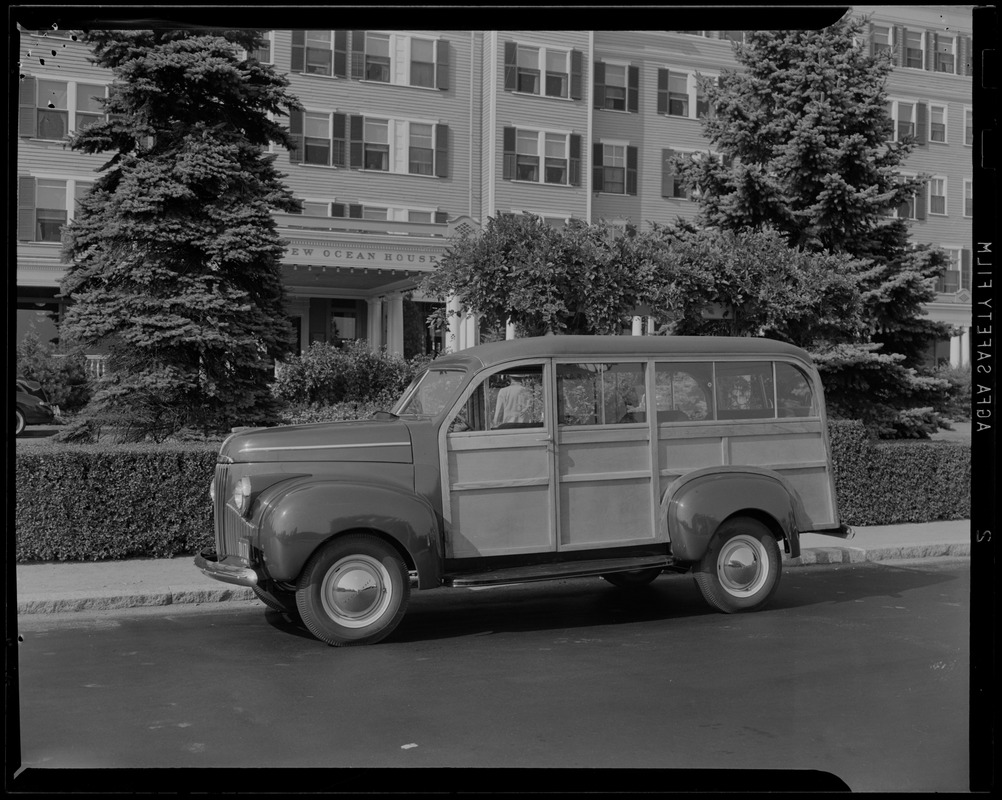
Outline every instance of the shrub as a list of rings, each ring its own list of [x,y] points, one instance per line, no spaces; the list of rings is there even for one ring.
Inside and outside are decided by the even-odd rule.
[[[400,394],[413,377],[414,367],[401,357],[388,354],[385,350],[371,353],[365,341],[350,341],[342,347],[324,343],[314,343],[306,353],[291,359],[281,367],[273,388],[276,397],[290,405],[331,405],[348,402],[388,405]]]
[[[207,491],[214,469],[218,444],[163,444],[155,445],[52,445],[18,450],[16,464],[15,515],[16,561],[84,561],[136,557],[165,557],[193,553],[213,542],[213,514]]]
[[[86,359],[79,347],[60,353],[52,343],[42,343],[34,332],[29,332],[16,347],[16,358],[17,374],[40,384],[44,390],[50,403],[59,407],[61,411],[73,413],[84,407],[91,397],[92,389],[86,370]]]
[[[954,421],[969,421],[971,417],[972,391],[972,371],[970,365],[963,367],[944,366],[937,371],[936,377],[947,380],[950,385],[948,394],[941,407],[937,408],[943,415]]]
[[[295,404],[287,406],[283,411],[282,420],[284,424],[304,424],[365,419],[371,418],[377,411],[387,409],[387,405],[376,403],[366,402],[362,403],[350,402],[333,404]]]

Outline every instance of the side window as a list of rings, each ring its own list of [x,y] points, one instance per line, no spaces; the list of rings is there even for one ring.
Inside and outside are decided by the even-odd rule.
[[[772,362],[721,362],[715,364],[717,419],[754,419],[775,417]]]
[[[817,416],[819,412],[809,378],[798,368],[788,363],[776,362],[777,404],[779,417],[804,417]]]
[[[544,426],[544,415],[543,370],[541,365],[529,365],[493,373],[482,380],[449,426],[449,432],[482,432],[513,429],[538,428]]]
[[[657,363],[655,374],[656,406],[658,422],[704,421],[713,418],[712,367],[707,363]]]
[[[635,363],[577,363],[557,365],[557,387],[558,421],[560,425],[601,425],[641,423],[646,421],[643,400],[645,390],[644,365]]]

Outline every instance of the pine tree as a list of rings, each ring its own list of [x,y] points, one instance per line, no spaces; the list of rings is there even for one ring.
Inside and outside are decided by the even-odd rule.
[[[274,360],[287,353],[291,337],[280,274],[282,247],[271,212],[297,207],[265,149],[272,142],[289,145],[280,117],[299,103],[286,92],[287,80],[252,57],[243,57],[260,42],[256,33],[245,31],[158,30],[154,31],[94,31],[86,35],[98,65],[111,69],[115,77],[105,107],[107,118],[75,134],[71,147],[90,153],[112,153],[91,191],[83,198],[65,239],[64,258],[68,263],[61,291],[72,299],[61,328],[61,336],[109,352],[109,372],[85,415],[92,420],[115,422],[126,438],[162,437],[183,426],[222,431],[235,424],[263,424],[273,421],[277,406],[270,390]]]
[[[907,222],[892,213],[924,188],[924,177],[904,178],[898,170],[916,143],[914,136],[895,141],[884,86],[891,67],[888,57],[871,55],[865,45],[861,20],[847,17],[835,25],[820,31],[749,32],[735,52],[742,69],[724,72],[717,83],[705,86],[716,113],[704,120],[704,132],[721,157],[677,158],[676,167],[687,187],[699,190],[700,224],[735,231],[777,229],[792,246],[818,252],[844,253],[870,263],[860,280],[868,331],[857,343],[818,342],[815,355],[826,377],[832,408],[840,414],[863,419],[872,431],[885,436],[923,436],[937,428],[939,419],[928,409],[943,402],[945,383],[931,378],[923,357],[934,339],[948,337],[950,327],[923,318],[922,304],[935,299],[934,282],[946,266],[946,254],[935,248],[909,246]]]

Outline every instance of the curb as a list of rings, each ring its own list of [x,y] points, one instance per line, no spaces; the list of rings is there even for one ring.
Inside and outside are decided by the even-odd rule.
[[[901,559],[915,559],[939,557],[970,557],[970,543],[953,543],[946,544],[908,545],[873,548],[840,547],[822,548],[811,548],[802,550],[800,557],[785,561],[783,566],[802,566],[820,564],[840,564],[872,562]]]

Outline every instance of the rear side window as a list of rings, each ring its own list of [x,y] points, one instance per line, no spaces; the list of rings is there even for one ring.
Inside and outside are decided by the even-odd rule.
[[[817,403],[809,380],[803,371],[793,365],[786,363],[776,362],[777,404],[779,417],[813,417],[819,414]]]
[[[558,364],[556,368],[558,413],[558,422],[564,426],[628,424],[646,422],[646,417],[642,405],[645,381],[645,365],[640,363],[584,363]]]
[[[737,419],[775,418],[772,362],[717,362],[715,366],[715,389],[717,416],[718,420]]]
[[[656,410],[658,422],[704,421],[713,418],[712,367],[710,363],[657,363],[655,374]]]

